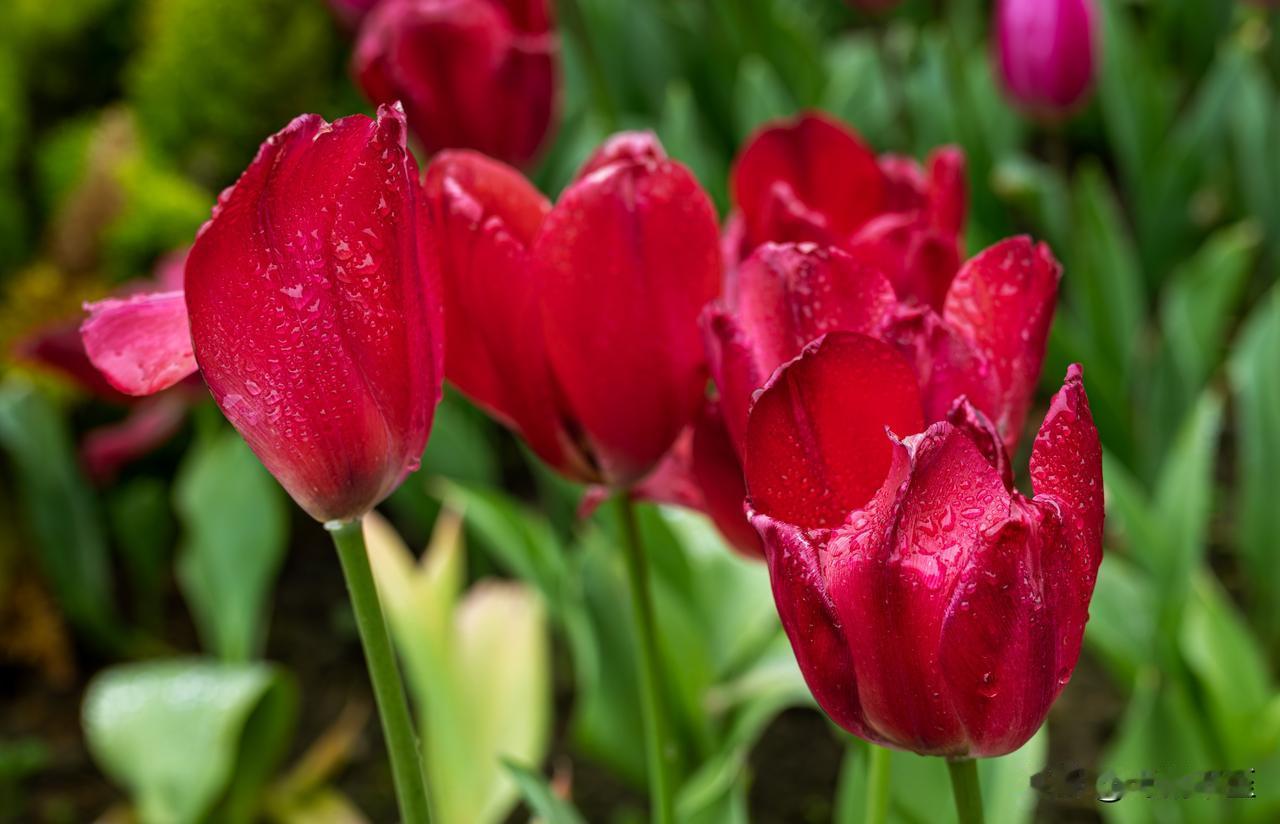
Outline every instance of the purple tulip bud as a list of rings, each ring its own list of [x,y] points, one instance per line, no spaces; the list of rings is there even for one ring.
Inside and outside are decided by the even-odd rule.
[[[1052,117],[1067,113],[1087,97],[1093,85],[1097,51],[1097,11],[1093,0],[999,0],[996,11],[996,59],[1004,87],[1017,105],[1039,116]]]

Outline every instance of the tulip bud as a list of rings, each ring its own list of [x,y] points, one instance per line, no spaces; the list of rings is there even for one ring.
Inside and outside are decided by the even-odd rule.
[[[668,158],[653,134],[635,133],[613,137],[590,159],[553,208],[514,170],[470,152],[443,152],[428,170],[426,184],[436,256],[448,299],[449,377],[460,389],[520,433],[545,461],[574,479],[627,487],[651,471],[697,414],[705,396],[707,368],[696,320],[703,306],[719,292],[721,265],[714,208],[689,170]]]
[[[424,214],[417,165],[406,146],[404,114],[396,107],[381,107],[376,121],[357,115],[328,123],[316,115],[302,115],[267,141],[239,180],[222,194],[212,216],[198,234],[185,266],[185,290],[93,304],[82,332],[89,357],[117,388],[135,395],[159,391],[199,368],[217,404],[273,475],[309,514],[321,521],[359,517],[385,497],[418,465],[440,394],[443,367],[439,290],[425,263]]]
[[[529,163],[547,136],[554,108],[556,77],[555,43],[548,0],[384,0],[369,13],[361,27],[353,59],[353,73],[367,96],[376,103],[403,102],[412,131],[430,153],[449,148],[471,148],[517,166]]]
[[[1092,0],[999,0],[995,14],[995,55],[1003,85],[1010,96],[1018,105],[1035,114],[1050,117],[1065,114],[1081,103],[1091,90],[1094,80],[1097,46],[1097,13]]]
[[[820,705],[845,729],[871,741],[928,755],[987,757],[1013,752],[1035,733],[1077,662],[1101,553],[1103,514],[1101,451],[1078,365],[1069,368],[1064,386],[1052,401],[1031,455],[1032,499],[1013,488],[1003,444],[983,415],[961,400],[945,419],[924,428],[921,401],[910,365],[883,342],[853,333],[833,333],[815,342],[771,379],[749,414],[745,464],[751,520],[764,543],[776,605],[804,676]]]

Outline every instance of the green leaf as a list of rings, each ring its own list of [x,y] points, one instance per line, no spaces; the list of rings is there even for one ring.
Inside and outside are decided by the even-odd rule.
[[[1250,765],[1274,750],[1278,743],[1259,720],[1266,716],[1268,702],[1279,694],[1269,676],[1267,659],[1225,592],[1210,573],[1202,570],[1194,579],[1191,596],[1186,602],[1180,637],[1180,647],[1189,667],[1199,681],[1208,701],[1215,737],[1219,740],[1228,763],[1235,765]]]
[[[1191,412],[1163,465],[1153,499],[1153,512],[1161,526],[1162,536],[1157,582],[1162,616],[1161,633],[1174,631],[1193,575],[1204,558],[1208,537],[1209,520],[1214,500],[1214,469],[1222,417],[1222,400],[1214,391],[1206,391]]]
[[[1152,664],[1153,640],[1155,632],[1155,601],[1149,577],[1133,564],[1114,554],[1106,553],[1103,559],[1092,601],[1086,632],[1086,641],[1092,650],[1097,653],[1113,675],[1124,685],[1131,686],[1142,666]]]
[[[1236,517],[1236,540],[1241,559],[1247,573],[1244,577],[1251,596],[1251,605],[1263,630],[1273,642],[1280,641],[1280,553],[1276,552],[1276,539],[1280,534],[1280,507],[1276,506],[1275,471],[1280,465],[1280,352],[1280,288],[1273,287],[1270,293],[1254,310],[1240,335],[1229,362],[1237,432],[1238,490]]]
[[[175,479],[175,506],[185,531],[177,562],[177,576],[205,646],[226,661],[245,661],[257,655],[265,640],[271,595],[287,544],[288,517],[285,501],[280,489],[243,440],[234,432],[226,429],[211,440],[192,449]]]
[[[142,824],[186,824],[206,820],[218,807],[217,821],[233,824],[252,821],[258,793],[286,746],[297,700],[294,688],[275,667],[259,664],[228,664],[198,659],[179,659],[118,666],[96,676],[86,691],[83,719],[86,742],[91,755],[105,773],[127,790]]]
[[[827,50],[827,86],[824,94],[822,107],[856,128],[873,146],[889,146],[901,143],[894,105],[889,95],[880,56],[871,37],[865,34],[853,34],[838,39]]]
[[[111,597],[112,582],[106,545],[92,492],[81,471],[62,411],[31,385],[12,379],[0,386],[0,444],[8,454],[15,471],[23,507],[31,527],[32,551],[68,617],[86,637],[108,646],[118,643],[121,634]]]
[[[533,813],[547,824],[585,824],[585,820],[570,803],[558,797],[540,774],[520,764],[510,760],[504,760],[504,765],[515,781],[522,796]]]
[[[744,140],[757,128],[768,121],[791,115],[796,109],[796,104],[769,63],[758,55],[749,54],[741,62],[734,91],[739,140]]]
[[[440,824],[496,824],[506,819],[516,799],[516,786],[500,764],[502,757],[538,764],[546,755],[551,716],[550,652],[545,606],[532,587],[509,581],[482,580],[462,596],[465,568],[460,519],[447,509],[441,514],[428,552],[418,562],[388,524],[376,516],[366,517],[365,532],[371,561],[394,640],[406,665],[409,684],[422,726],[425,760],[431,781],[435,819]]]

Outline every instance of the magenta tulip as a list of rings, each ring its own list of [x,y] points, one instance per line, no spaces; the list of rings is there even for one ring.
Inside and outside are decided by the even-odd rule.
[[[1092,89],[1096,68],[1098,44],[1097,11],[1092,0],[998,0],[995,15],[995,59],[1004,88],[1015,103],[1033,114],[1052,118],[1068,113],[1082,103]]]

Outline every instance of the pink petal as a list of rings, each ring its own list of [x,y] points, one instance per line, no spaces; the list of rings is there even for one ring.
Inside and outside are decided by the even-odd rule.
[[[85,350],[90,360],[114,388],[129,395],[148,395],[170,387],[197,370],[193,354],[187,306],[181,290],[135,295],[125,299],[108,299],[84,306],[89,315],[80,328]]]
[[[889,345],[856,333],[836,332],[815,341],[796,359],[778,370],[757,398],[749,417],[744,464],[751,505],[756,511],[807,529],[838,527],[852,511],[860,509],[883,484],[890,465],[893,446],[885,434],[886,427],[896,433],[915,433],[923,427],[920,399],[913,370]]]
[[[1016,237],[994,245],[966,263],[951,284],[942,313],[946,323],[970,339],[977,353],[993,367],[999,388],[998,408],[983,408],[1001,432],[1011,453],[1019,439],[1040,373],[1056,301],[1061,268],[1046,245],[1034,243],[1027,237]]]
[[[533,249],[542,280],[542,308],[550,361],[557,385],[609,483],[628,483],[646,475],[695,416],[704,400],[707,370],[697,319],[702,309],[720,290],[721,263],[717,222],[711,202],[687,169],[671,160],[616,160],[570,185],[544,223]]]

